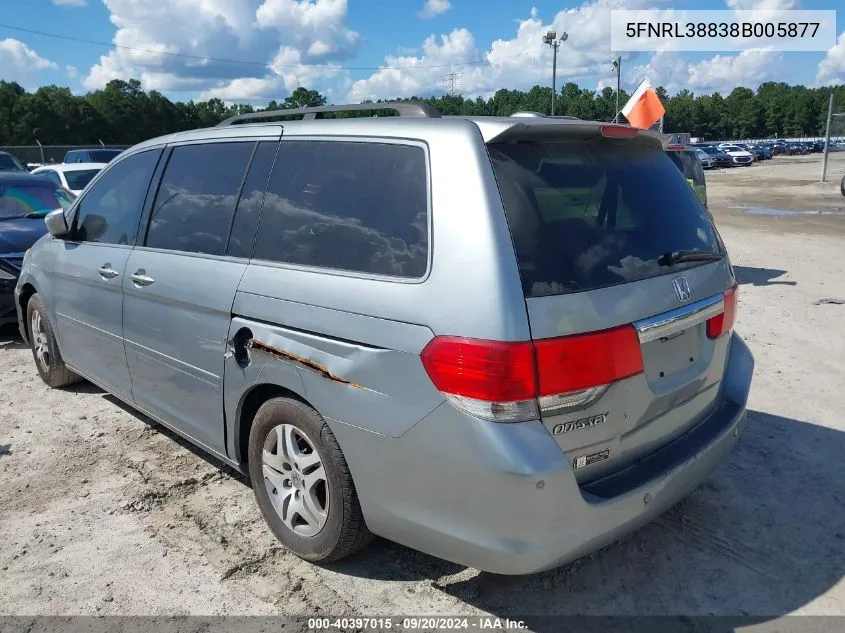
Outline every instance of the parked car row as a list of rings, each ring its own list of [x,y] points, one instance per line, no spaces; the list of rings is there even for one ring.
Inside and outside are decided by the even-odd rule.
[[[40,163],[30,162],[25,165],[9,152],[0,151],[0,171],[31,172],[44,167],[55,167],[63,165],[86,164],[95,163],[105,165],[118,156],[124,150],[109,148],[92,148],[86,149],[69,150],[64,157],[62,163]]]
[[[243,114],[209,130],[181,132],[141,143],[107,165],[66,209],[61,186],[28,174],[28,187],[45,188],[42,206],[11,206],[9,214],[26,217],[59,206],[41,222],[50,231],[23,255],[13,303],[42,381],[57,388],[85,378],[249,476],[258,506],[273,533],[290,551],[312,562],[331,562],[363,548],[375,534],[452,561],[494,573],[526,574],[557,566],[604,546],[658,516],[696,488],[727,455],[742,431],[754,360],[734,328],[738,284],[716,224],[665,150],[662,135],[622,125],[547,117],[445,117],[426,104],[379,103]],[[324,119],[339,111],[379,110],[387,105],[400,117]]]
[[[108,161],[100,162],[80,162],[40,165],[29,164],[25,167],[16,157],[6,152],[0,152],[0,172],[16,174],[25,174],[30,173],[48,179],[76,195],[82,192],[87,184],[105,167]],[[102,158],[109,158],[105,154]]]
[[[708,156],[709,160],[707,164],[702,163],[702,167],[707,169],[714,168],[725,168],[733,166],[734,162],[732,157],[722,150],[715,144],[695,144],[691,146],[699,150]]]

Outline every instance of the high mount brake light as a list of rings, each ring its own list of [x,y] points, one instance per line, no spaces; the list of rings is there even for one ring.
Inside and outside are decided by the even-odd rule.
[[[643,361],[638,338],[633,325],[603,331],[564,337],[524,342],[504,342],[465,338],[438,336],[431,340],[421,354],[423,365],[433,383],[452,405],[482,419],[506,422],[515,422],[539,418],[542,412],[548,414],[586,405],[601,396],[611,383],[643,371]]]
[[[639,132],[638,128],[619,125],[602,125],[600,128],[601,135],[607,138],[634,138]]]

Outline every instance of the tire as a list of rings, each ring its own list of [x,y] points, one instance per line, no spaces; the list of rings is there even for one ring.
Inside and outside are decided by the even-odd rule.
[[[250,430],[248,452],[248,467],[254,493],[262,515],[276,537],[288,550],[305,560],[316,563],[330,563],[354,553],[366,546],[374,538],[366,526],[350,471],[335,437],[319,413],[300,401],[288,398],[275,398],[264,403],[258,410]]]
[[[840,191],[843,196],[845,196],[845,176],[843,176],[843,177],[840,184]]]
[[[46,310],[38,294],[34,294],[30,299],[27,305],[26,315],[27,315],[26,325],[29,336],[35,364],[41,379],[52,388],[63,387],[81,381],[81,377],[66,366],[63,360]]]

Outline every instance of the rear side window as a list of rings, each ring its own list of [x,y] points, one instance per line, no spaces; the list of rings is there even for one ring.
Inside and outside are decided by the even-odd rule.
[[[218,255],[224,254],[237,199],[246,169],[255,147],[254,142],[231,142],[177,146],[173,150],[162,177],[154,205],[145,245],[152,248]]]
[[[256,259],[407,278],[420,278],[426,273],[428,253],[428,204],[425,150],[415,145],[370,142],[324,141],[287,141],[283,139],[264,201],[254,255]]]
[[[247,175],[239,200],[228,243],[227,254],[236,257],[251,258],[253,251],[255,236],[267,184],[279,144],[277,140],[273,142],[264,141],[259,143]]]
[[[531,297],[572,293],[610,286],[670,273],[703,263],[701,259],[677,263],[676,253],[688,251],[712,257],[722,256],[713,226],[690,186],[669,157],[660,149],[650,149],[624,142],[573,142],[569,143],[525,143],[490,145],[489,150],[515,248],[525,295]]]

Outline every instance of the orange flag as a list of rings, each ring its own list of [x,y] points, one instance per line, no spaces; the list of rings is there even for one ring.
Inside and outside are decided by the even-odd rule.
[[[647,80],[643,81],[622,109],[622,113],[633,126],[645,129],[649,128],[662,118],[665,113],[665,109],[655,91]]]

